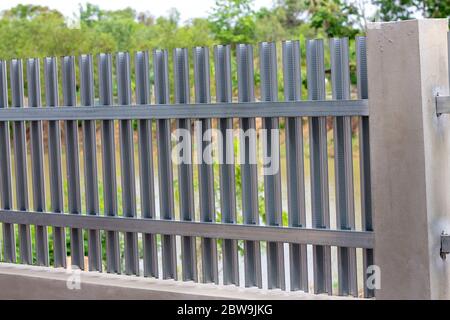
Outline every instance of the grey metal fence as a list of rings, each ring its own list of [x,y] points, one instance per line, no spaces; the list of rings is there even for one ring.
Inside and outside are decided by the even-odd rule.
[[[92,271],[103,271],[169,279],[177,279],[179,271],[183,281],[198,281],[229,285],[275,289],[358,296],[359,289],[364,288],[364,297],[372,297],[374,292],[365,285],[367,267],[373,264],[374,237],[372,232],[366,56],[365,37],[357,37],[356,42],[357,100],[351,100],[348,39],[330,39],[330,49],[332,100],[328,100],[323,40],[307,40],[306,49],[308,100],[302,100],[301,53],[299,41],[284,41],[281,52],[284,94],[284,101],[278,101],[277,48],[275,42],[259,44],[260,98],[256,100],[253,49],[252,45],[222,46],[214,47],[215,102],[211,101],[209,48],[193,48],[195,103],[191,103],[189,50],[176,48],[173,53],[174,100],[171,104],[169,57],[167,50],[153,50],[151,69],[148,52],[136,52],[133,69],[129,53],[117,53],[114,60],[110,54],[99,54],[96,75],[92,55],[61,58],[61,79],[58,70],[58,59],[51,57],[43,60],[46,107],[41,106],[40,59],[26,59],[28,95],[25,104],[22,60],[13,60],[0,62],[0,179],[1,185],[2,261],[46,266],[67,267],[67,255],[71,264]],[[249,161],[255,147],[248,134],[240,140],[239,151],[243,163],[210,164],[200,158],[197,168],[191,163],[172,164],[172,158],[173,130],[185,128],[191,131],[194,120],[201,120],[203,137],[215,125],[225,138],[218,151],[219,159],[236,159],[234,137],[226,134],[228,129],[268,129],[267,144],[262,153],[281,158],[282,169],[262,177],[259,165]],[[191,158],[210,148],[210,142],[195,138],[185,157]],[[236,55],[238,101],[233,101],[233,51]],[[329,167],[329,142],[334,144],[334,173]],[[332,119],[333,140],[328,139],[327,123]],[[58,84],[61,80],[63,102],[60,106]],[[280,129],[284,134],[275,137],[270,129]],[[360,125],[356,133],[351,127],[356,121]],[[356,210],[362,219],[357,229]],[[46,192],[50,191],[50,205],[46,203]],[[98,101],[94,83],[98,78]],[[356,180],[360,186],[360,192],[355,192]],[[287,193],[285,209],[282,191]],[[354,167],[359,156],[359,171]],[[355,209],[355,203],[360,203],[361,210]],[[31,170],[26,162],[31,157]]]

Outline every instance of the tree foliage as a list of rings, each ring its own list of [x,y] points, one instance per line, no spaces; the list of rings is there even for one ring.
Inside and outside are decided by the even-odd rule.
[[[309,5],[308,9],[310,16],[311,26],[315,28],[316,30],[323,29],[328,37],[346,37],[353,38],[359,31],[355,28],[357,19],[359,19],[359,14],[355,5],[343,0],[308,0]]]
[[[450,15],[450,1],[446,0],[374,0],[373,3],[378,6],[379,10],[378,9],[377,17],[384,21],[404,20],[413,18],[418,15],[427,18],[448,18]]]
[[[309,5],[307,0],[277,0],[277,4],[276,7],[280,10],[278,14],[282,21],[284,27],[288,29],[294,28],[305,22],[305,13],[307,12]]]
[[[209,17],[210,25],[212,31],[215,39],[222,43],[228,43],[232,44],[239,43],[248,43],[255,39],[255,15],[251,5],[253,0],[216,0],[215,6],[212,11]]]
[[[166,48],[170,50],[177,46],[184,46],[211,45],[214,39],[209,29],[209,22],[205,19],[194,19],[180,26],[179,13],[173,9],[168,16],[155,18],[148,13],[138,13],[129,8],[122,10],[108,11],[91,4],[80,6],[79,15],[79,24],[75,27],[68,23],[68,19],[56,10],[51,10],[46,7],[30,5],[20,5],[0,13],[0,59],[9,59],[15,57],[33,57],[75,55],[86,53],[91,53],[123,51],[131,51],[154,48]]]
[[[109,11],[88,3],[79,7],[78,22],[75,26],[59,12],[43,6],[33,5],[19,5],[0,13],[0,59],[8,59],[15,57],[78,55],[89,52],[95,54],[100,52],[131,51],[153,48],[166,48],[170,51],[176,47],[210,46],[216,44],[256,43],[260,41],[276,41],[288,39],[301,39],[319,36],[352,38],[362,31],[361,17],[364,10],[356,5],[357,0],[275,0],[273,6],[254,10],[254,0],[217,0],[208,17],[181,21],[179,12],[172,10],[164,17],[155,17],[149,12],[137,12],[131,8]],[[378,6],[377,14],[364,20],[380,19],[385,20],[409,19],[418,15],[433,18],[450,16],[450,2],[439,0],[366,0]]]

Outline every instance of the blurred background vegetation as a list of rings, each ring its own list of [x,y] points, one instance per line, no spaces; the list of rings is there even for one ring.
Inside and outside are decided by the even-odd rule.
[[[80,5],[77,21],[70,20],[59,12],[43,6],[31,5],[19,5],[0,13],[0,59],[52,56],[75,55],[90,53],[142,50],[152,48],[164,48],[170,50],[177,47],[210,46],[216,44],[256,43],[260,41],[271,41],[325,36],[330,37],[352,37],[363,32],[367,21],[407,19],[415,17],[448,17],[450,13],[450,1],[438,0],[274,0],[272,7],[253,10],[253,0],[216,0],[206,18],[197,18],[181,23],[179,11],[173,9],[164,17],[155,17],[149,12],[137,12],[130,7],[122,10],[108,11],[92,4]],[[367,5],[376,5],[377,11],[367,14]]]
[[[79,6],[79,12],[75,12],[72,18],[48,7],[36,5],[18,5],[0,13],[0,59],[76,55],[91,53],[127,51],[132,55],[137,50],[167,49],[169,54],[170,81],[173,85],[172,50],[177,47],[212,46],[216,44],[229,44],[246,43],[255,44],[262,41],[300,40],[303,57],[305,56],[305,39],[312,38],[349,37],[350,43],[350,67],[352,83],[352,92],[355,96],[356,70],[353,38],[357,35],[363,34],[368,21],[408,19],[416,17],[448,17],[450,13],[450,1],[434,0],[274,0],[271,7],[255,9],[254,0],[217,0],[211,2],[212,6],[207,17],[181,21],[179,12],[175,9],[170,9],[166,16],[154,17],[150,11],[138,12],[132,8],[132,1],[129,8],[112,11],[104,10],[100,7],[89,3]],[[233,88],[236,88],[236,61],[232,58]],[[259,79],[259,68],[255,68],[255,83],[258,97]],[[304,58],[302,64],[303,87],[306,88],[305,63]],[[279,98],[283,98],[283,89],[282,76],[280,71]],[[329,66],[329,52],[325,41],[325,64]],[[211,87],[211,97],[215,96],[215,87],[212,80]],[[132,86],[134,91],[134,76],[132,75]],[[256,63],[258,55],[256,46],[255,51]],[[281,53],[277,57],[281,64]],[[211,53],[211,66],[214,59]],[[192,78],[192,59],[191,61],[191,80]],[[326,69],[328,79],[330,70]],[[25,82],[25,93],[28,86]],[[306,89],[302,95],[306,97]],[[213,79],[214,69],[211,69]]]

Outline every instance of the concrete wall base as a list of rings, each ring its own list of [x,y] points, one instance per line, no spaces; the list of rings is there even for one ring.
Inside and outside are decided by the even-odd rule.
[[[238,288],[231,286],[221,286],[217,285],[146,278],[93,272],[81,271],[72,272],[66,269],[1,263],[0,268],[0,299],[124,299],[166,300],[189,299],[200,300],[209,299],[254,299],[263,300],[267,299],[276,300],[335,299],[341,299],[345,297],[334,297],[326,295],[317,295],[300,292],[284,292],[280,290],[264,290],[249,288]],[[75,289],[79,278],[79,289]],[[68,289],[68,283],[72,289]]]

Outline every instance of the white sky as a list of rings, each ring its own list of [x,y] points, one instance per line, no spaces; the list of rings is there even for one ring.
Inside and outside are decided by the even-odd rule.
[[[207,16],[209,9],[215,4],[215,0],[90,0],[88,1],[82,0],[0,0],[0,11],[13,7],[19,4],[30,4],[46,6],[52,9],[56,9],[62,13],[67,17],[73,17],[73,12],[78,12],[79,4],[84,4],[87,2],[97,5],[106,10],[116,10],[130,7],[139,12],[149,11],[154,16],[165,16],[170,8],[175,8],[180,12],[182,21],[197,17],[203,17]],[[255,9],[262,7],[271,7],[273,0],[255,0]]]

